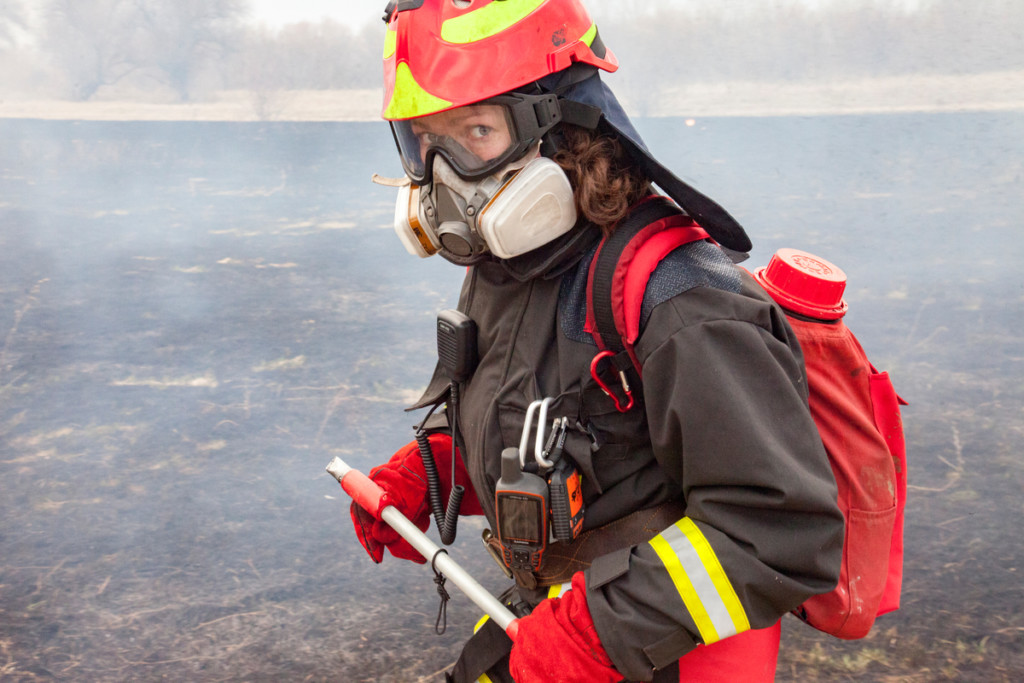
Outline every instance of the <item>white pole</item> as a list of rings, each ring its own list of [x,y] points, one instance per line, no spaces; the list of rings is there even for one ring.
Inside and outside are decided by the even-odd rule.
[[[380,511],[380,517],[407,541],[440,572],[449,579],[514,640],[518,625],[515,615],[418,528],[394,506],[387,506]],[[344,490],[363,508],[372,512],[379,507],[383,491],[378,485],[361,472],[352,468],[336,456],[326,469],[341,485]]]

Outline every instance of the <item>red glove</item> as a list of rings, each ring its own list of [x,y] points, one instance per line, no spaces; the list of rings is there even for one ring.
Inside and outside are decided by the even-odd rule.
[[[583,573],[578,571],[573,577],[571,589],[558,598],[546,599],[529,615],[520,619],[518,633],[510,658],[510,672],[517,683],[548,683],[552,681],[598,683],[616,683],[623,680],[623,676],[616,671],[600,641],[586,601],[586,588]]]
[[[391,505],[398,509],[423,532],[427,530],[430,520],[427,479],[417,443],[413,441],[402,448],[386,463],[371,469],[369,475],[386,493],[381,507]],[[366,511],[353,501],[350,512],[357,536],[375,563],[382,562],[385,546],[395,557],[411,560],[421,564],[426,562],[423,556],[377,515],[377,511]],[[452,439],[448,435],[436,433],[429,437],[442,488],[442,504],[447,502],[451,486]],[[467,492],[462,501],[461,513],[466,515],[483,514],[460,457],[456,457],[456,483],[467,487]]]

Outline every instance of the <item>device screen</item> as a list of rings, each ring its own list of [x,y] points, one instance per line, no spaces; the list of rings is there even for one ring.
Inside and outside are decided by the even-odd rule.
[[[501,537],[503,541],[518,541],[530,544],[538,544],[542,542],[543,524],[543,511],[540,499],[530,496],[524,496],[512,494],[503,494],[498,497],[499,510],[497,515],[501,525]]]

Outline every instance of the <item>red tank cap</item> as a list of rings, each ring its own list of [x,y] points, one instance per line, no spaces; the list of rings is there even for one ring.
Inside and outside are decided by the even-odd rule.
[[[767,266],[756,270],[753,276],[780,306],[793,312],[823,320],[837,320],[846,313],[848,306],[843,297],[847,279],[845,273],[835,265],[810,253],[795,249],[785,248],[777,251]]]

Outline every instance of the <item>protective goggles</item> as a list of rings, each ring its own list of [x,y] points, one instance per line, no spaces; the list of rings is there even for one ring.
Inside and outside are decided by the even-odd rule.
[[[552,94],[538,95],[511,93],[427,116],[390,122],[406,175],[417,185],[422,186],[431,183],[434,158],[439,154],[464,180],[473,181],[489,176],[499,169],[522,156],[562,119],[557,96]]]

